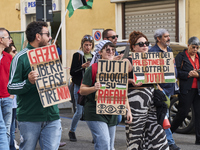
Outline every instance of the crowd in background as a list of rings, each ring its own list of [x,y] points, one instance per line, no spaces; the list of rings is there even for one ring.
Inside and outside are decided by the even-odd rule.
[[[200,73],[200,55],[198,51],[200,43],[198,37],[191,37],[188,41],[188,48],[178,54],[175,59],[174,69],[179,80],[180,91],[179,96],[178,113],[171,124],[171,128],[164,129],[162,125],[164,118],[158,119],[158,115],[168,116],[168,105],[163,103],[163,112],[158,114],[158,106],[155,105],[155,90],[156,88],[169,99],[175,93],[175,83],[148,84],[136,83],[133,81],[134,76],[132,68],[132,60],[130,56],[122,57],[126,54],[118,54],[115,47],[117,42],[118,36],[113,29],[106,29],[103,33],[103,40],[95,46],[93,37],[87,34],[83,36],[80,42],[80,49],[73,55],[70,73],[74,87],[74,97],[77,108],[72,120],[70,129],[68,134],[70,141],[74,142],[78,141],[75,133],[79,119],[85,119],[91,132],[95,150],[115,150],[114,146],[116,127],[122,119],[122,115],[110,115],[96,114],[96,109],[95,94],[101,87],[100,82],[93,81],[93,70],[97,65],[98,59],[111,60],[121,60],[125,61],[129,64],[128,95],[128,99],[126,105],[127,111],[125,125],[126,141],[128,150],[142,150],[146,149],[153,150],[180,150],[180,148],[176,145],[172,135],[186,117],[192,104],[193,105],[195,114],[195,127],[196,139],[195,144],[200,145],[200,112],[198,109],[200,105],[199,97],[200,79],[199,77]],[[27,45],[24,49],[17,53],[16,48],[8,30],[4,28],[0,28],[0,72],[1,76],[0,81],[1,86],[0,95],[0,149],[5,150],[13,149],[34,150],[38,141],[40,145],[41,149],[51,149],[55,150],[62,146],[61,141],[62,130],[59,112],[57,105],[51,106],[47,108],[43,108],[35,83],[37,79],[38,73],[31,69],[26,52],[31,49],[49,45],[52,38],[49,32],[47,23],[38,21],[34,21],[29,24],[26,29]],[[134,53],[140,52],[145,53],[152,52],[159,53],[172,52],[170,45],[170,37],[169,32],[165,29],[157,29],[154,34],[155,45],[149,49],[150,44],[146,35],[138,31],[132,31],[129,37],[130,50]],[[15,136],[16,114],[21,138],[19,148],[15,143]],[[83,107],[78,103],[78,94],[87,96]],[[55,41],[61,61],[62,55],[60,47]]]

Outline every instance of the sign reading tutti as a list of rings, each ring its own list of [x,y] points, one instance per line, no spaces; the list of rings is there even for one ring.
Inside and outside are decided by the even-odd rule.
[[[40,98],[43,107],[46,107],[65,102],[70,100],[71,99],[69,90],[67,85],[66,84],[66,79],[64,74],[62,65],[59,59],[58,53],[55,45],[49,45],[51,46],[42,47],[26,51],[29,59],[30,65],[32,70],[36,71],[39,75],[36,81],[36,85]]]
[[[100,59],[98,62],[98,70],[96,80],[101,83],[102,87],[96,93],[95,99],[96,101],[96,108],[97,114],[101,114],[120,115],[125,115],[126,113],[126,108],[125,106],[127,98],[128,80],[128,62],[124,61],[114,61],[104,60]]]
[[[156,52],[142,53],[134,53],[136,52],[132,53],[132,62],[133,66],[134,80],[136,83],[141,82],[144,84],[161,83],[175,83],[176,79],[175,77],[174,66],[174,61],[173,52],[160,53]]]

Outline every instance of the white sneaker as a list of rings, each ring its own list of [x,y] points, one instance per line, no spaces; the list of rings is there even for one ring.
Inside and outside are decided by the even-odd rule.
[[[14,142],[14,144],[16,149],[18,150],[19,148],[18,143],[15,139]]]

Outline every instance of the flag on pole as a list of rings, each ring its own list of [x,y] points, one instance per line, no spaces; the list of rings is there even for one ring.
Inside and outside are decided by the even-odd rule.
[[[71,17],[76,9],[91,9],[93,4],[93,0],[70,0],[68,4],[67,8],[69,12],[69,17]]]

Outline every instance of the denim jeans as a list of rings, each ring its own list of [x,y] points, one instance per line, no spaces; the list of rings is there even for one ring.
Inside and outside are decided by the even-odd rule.
[[[114,144],[115,136],[116,126],[110,126],[110,128],[107,124],[107,123],[99,121],[86,121],[88,126],[90,129],[91,130],[94,141],[95,150],[114,150]]]
[[[0,108],[3,116],[4,124],[5,122],[6,131],[8,142],[9,144],[10,142],[10,129],[12,117],[12,111],[13,99],[12,99],[8,97],[6,98],[0,98],[0,105],[1,107]]]
[[[16,116],[16,108],[13,108],[12,111],[12,119],[10,131],[10,150],[16,150],[14,142],[15,136],[15,124],[16,118],[15,120]]]
[[[6,133],[6,129],[5,124],[3,118],[2,111],[0,111],[0,150],[9,150],[9,146]],[[1,106],[0,108],[1,110]]]
[[[78,124],[78,122],[82,116],[83,110],[83,106],[82,106],[78,104],[77,105],[78,98],[78,94],[77,93],[80,88],[80,86],[75,84],[74,85],[74,97],[76,104],[77,107],[76,110],[75,114],[73,116],[70,130],[71,132],[75,132],[76,130],[76,128]]]
[[[61,126],[61,121],[59,118],[58,120],[42,122],[19,122],[20,138],[20,150],[35,150],[38,139],[40,144],[41,150],[57,150],[59,147],[61,136],[62,129]]]

